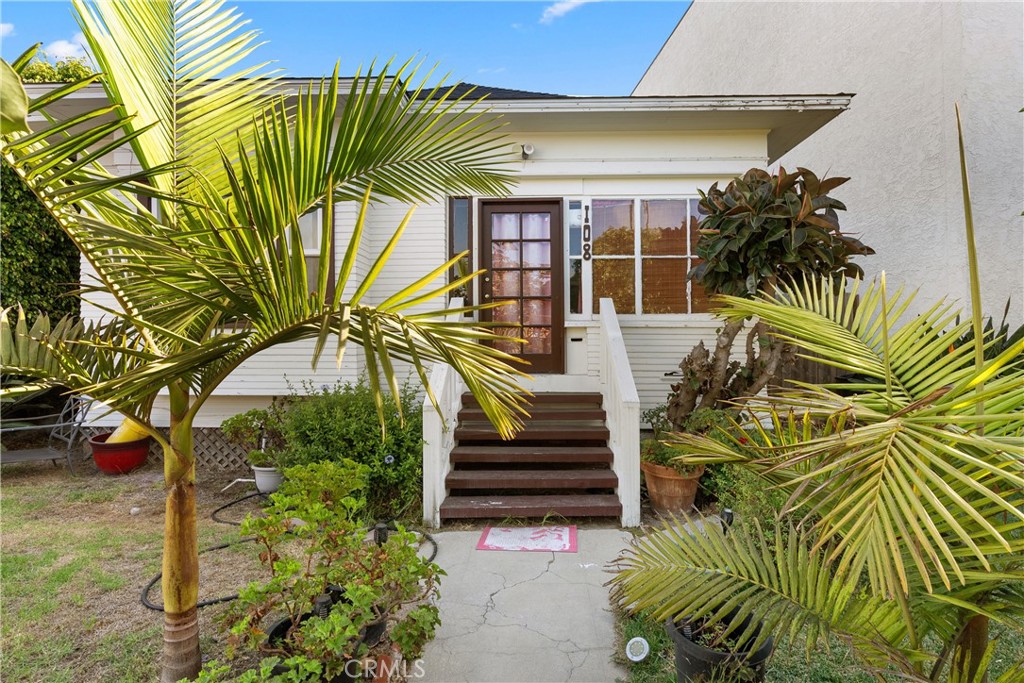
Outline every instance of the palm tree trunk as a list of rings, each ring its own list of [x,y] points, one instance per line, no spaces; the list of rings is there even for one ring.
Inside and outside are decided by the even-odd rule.
[[[969,681],[973,683],[987,683],[988,678],[986,673],[979,676],[978,672],[989,644],[989,618],[981,615],[975,615],[969,621],[960,635],[955,657],[953,661],[953,667],[961,676],[956,680]]]
[[[164,452],[166,499],[162,587],[165,623],[161,683],[174,683],[184,678],[192,679],[197,676],[201,667],[197,605],[199,568],[195,500],[195,471],[191,420],[183,420],[188,407],[188,390],[177,385],[170,388],[171,419],[170,448]]]

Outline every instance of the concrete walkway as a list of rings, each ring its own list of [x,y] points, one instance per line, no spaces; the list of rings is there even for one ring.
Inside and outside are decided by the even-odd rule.
[[[475,549],[483,530],[440,532],[435,535],[440,550],[435,561],[448,573],[441,581],[440,615],[442,624],[423,655],[424,676],[415,680],[427,683],[473,683],[612,682],[625,676],[625,670],[611,662],[615,643],[614,620],[605,583],[611,576],[604,566],[619,555],[629,542],[630,534],[619,529],[579,529],[577,553],[479,551]]]

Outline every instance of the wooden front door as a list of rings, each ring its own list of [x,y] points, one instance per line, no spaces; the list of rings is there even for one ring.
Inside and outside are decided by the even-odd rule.
[[[499,349],[518,356],[531,363],[528,372],[564,374],[564,328],[562,231],[561,202],[557,200],[482,200],[480,213],[482,265],[486,271],[482,285],[483,302],[499,301],[507,304],[482,312],[482,320],[503,323],[495,326],[495,331],[506,336],[525,339],[527,343],[499,342],[494,345]]]

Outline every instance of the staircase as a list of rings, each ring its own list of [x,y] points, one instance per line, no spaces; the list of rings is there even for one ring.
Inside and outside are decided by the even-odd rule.
[[[609,435],[601,393],[537,393],[531,400],[531,416],[514,440],[502,441],[471,394],[464,394],[454,435],[456,444],[450,455],[450,470],[444,482],[449,494],[439,507],[441,520],[478,518],[541,517],[553,514],[569,517],[620,517],[623,508],[615,491],[619,481],[611,468],[613,456],[608,444]]]

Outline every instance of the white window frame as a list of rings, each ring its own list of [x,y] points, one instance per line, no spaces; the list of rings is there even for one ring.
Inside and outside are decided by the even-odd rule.
[[[640,313],[619,313],[619,318],[625,322],[639,322],[670,323],[674,322],[712,320],[714,316],[707,312],[683,313],[644,313],[642,306],[642,267],[644,258],[677,259],[687,263],[696,258],[695,244],[691,244],[690,221],[699,198],[696,194],[631,195],[629,194],[568,196],[564,198],[566,208],[563,228],[566,239],[564,253],[565,320],[567,324],[599,321],[600,315],[594,312],[593,289],[593,259],[598,258],[605,260],[623,260],[632,259],[634,263],[634,310]],[[609,255],[584,259],[571,255],[571,221],[573,213],[570,208],[573,202],[579,202],[582,216],[590,215],[591,224],[593,220],[593,204],[594,200],[626,200],[633,201],[634,251],[632,255]],[[682,200],[686,202],[686,233],[687,254],[682,256],[662,255],[642,255],[641,250],[642,202],[658,200]],[[582,263],[582,313],[571,313],[570,283],[571,273],[571,261],[579,259]],[[692,307],[692,284],[687,278],[686,287],[687,310]]]

